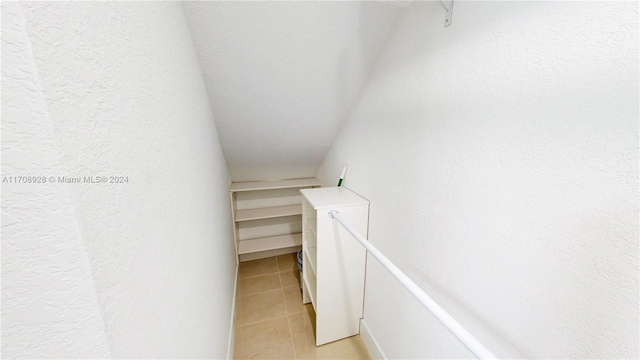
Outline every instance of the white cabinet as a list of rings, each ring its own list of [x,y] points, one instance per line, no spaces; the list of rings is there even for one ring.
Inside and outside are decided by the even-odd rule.
[[[320,187],[322,182],[314,178],[297,179],[277,181],[236,182],[231,184],[230,192],[236,250],[239,261],[244,261],[290,253],[298,251],[302,243],[302,222],[301,217],[302,211],[300,189]]]
[[[342,218],[363,236],[367,236],[369,201],[343,187],[328,187],[326,188],[300,190],[303,196],[302,208],[303,212],[303,302],[312,303],[316,313],[316,346],[354,335],[359,333],[359,322],[363,313],[363,307],[365,276],[366,250],[339,224],[328,215],[331,210],[337,210]]]

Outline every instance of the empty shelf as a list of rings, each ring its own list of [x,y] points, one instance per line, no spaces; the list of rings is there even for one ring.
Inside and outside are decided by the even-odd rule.
[[[239,241],[239,245],[238,254],[245,254],[276,249],[298,246],[302,246],[302,234],[298,233],[296,234],[289,234],[285,235],[252,239]]]
[[[305,249],[307,259],[313,271],[314,275],[317,274],[316,266],[317,256],[317,248],[312,247]]]
[[[315,221],[310,221],[306,224],[310,227],[309,228],[315,237],[316,235],[317,237],[317,222]]]
[[[289,205],[291,206],[286,206],[263,208],[244,210],[240,210],[236,211],[236,216],[235,221],[244,221],[262,219],[286,216],[297,215],[302,215],[302,205]]]
[[[275,181],[264,181],[242,182],[236,182],[231,184],[230,191],[234,192],[243,191],[265,190],[274,189],[292,188],[305,187],[319,187],[323,185],[317,178],[303,178],[301,179],[294,179]]]

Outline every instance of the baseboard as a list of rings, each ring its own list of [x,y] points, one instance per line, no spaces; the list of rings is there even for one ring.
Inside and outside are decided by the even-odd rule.
[[[234,359],[234,355],[235,331],[236,310],[238,278],[238,273],[239,267],[237,264],[235,270],[235,278],[233,294],[231,309],[231,318],[229,331],[228,342],[227,359],[230,360]]]
[[[375,338],[367,326],[365,321],[362,318],[360,321],[360,336],[372,357],[374,359],[383,359],[383,360],[387,359]]]

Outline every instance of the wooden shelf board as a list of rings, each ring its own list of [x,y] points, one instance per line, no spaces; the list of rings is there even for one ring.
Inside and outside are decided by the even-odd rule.
[[[310,229],[313,234],[313,235],[317,237],[317,222],[315,221],[308,221],[307,224],[308,224]]]
[[[236,211],[235,221],[243,221],[272,218],[295,215],[302,215],[302,204],[294,205],[275,207],[263,208],[244,210],[240,210]]]
[[[302,178],[300,179],[294,179],[275,181],[262,181],[240,182],[235,182],[231,184],[230,189],[231,192],[248,191],[291,188],[321,186],[323,185],[317,178]]]
[[[276,249],[298,246],[302,246],[302,236],[301,232],[296,234],[291,234],[261,238],[239,241],[238,250],[238,254],[245,254]]]

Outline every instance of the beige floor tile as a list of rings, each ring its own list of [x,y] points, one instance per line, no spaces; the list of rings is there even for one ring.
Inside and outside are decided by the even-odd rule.
[[[321,346],[317,348],[317,354],[324,358],[347,359],[356,359],[369,360],[371,357],[362,340],[359,335],[357,335]]]
[[[296,285],[283,288],[283,292],[286,305],[287,314],[291,314],[305,311],[306,307],[302,302],[302,295],[300,287]]]
[[[297,360],[298,359],[316,359],[316,355],[315,336],[311,328],[307,328],[306,330],[300,332],[296,332],[292,331],[292,340]]]
[[[239,326],[234,329],[235,332],[234,337],[234,351],[233,358],[235,359],[242,358],[244,357],[242,351],[243,347],[242,342],[242,334]]]
[[[242,325],[268,320],[283,316],[286,314],[286,306],[282,289],[278,289],[271,291],[264,292],[243,296],[241,298],[241,309],[242,313],[241,320]]]
[[[275,290],[281,288],[280,277],[278,273],[273,273],[275,274],[270,274],[251,277],[247,278],[243,278],[239,279],[239,283],[240,295],[243,296],[271,290]]]
[[[315,313],[311,304],[307,304],[305,307],[305,311],[289,315],[288,316],[289,324],[292,334],[300,333],[310,329],[313,331],[315,328]]]
[[[269,274],[278,272],[278,267],[277,262],[275,257],[249,261],[245,262],[241,262],[239,266],[239,273],[238,277],[243,278],[256,276]]]
[[[295,357],[288,322],[286,316],[240,327],[240,331],[242,334],[242,349],[236,358],[259,359],[294,359]]]
[[[239,325],[243,324],[242,317],[242,305],[241,298],[239,295],[236,299],[236,303],[235,314],[234,313],[235,319],[235,325],[237,326],[241,326]]]
[[[297,262],[297,255],[298,254],[295,253],[291,254],[287,254],[279,256],[276,257],[278,266],[279,272],[298,271]]]
[[[280,272],[280,277],[282,284],[283,287],[293,286],[295,285],[300,286],[300,281],[299,279],[300,275],[298,269],[296,268],[295,272],[293,271],[288,271]]]
[[[298,272],[295,253],[272,258],[240,263],[238,291],[236,309],[236,323],[234,349],[234,358],[240,359],[370,359],[370,355],[358,335],[318,347],[315,346],[315,314],[311,304],[303,305],[297,276]]]
[[[366,348],[359,335],[354,336],[327,344],[315,348],[312,333],[308,330],[301,334],[293,336],[293,338],[297,359],[353,359],[370,360],[371,356]]]
[[[316,348],[314,331],[315,327],[315,314],[311,305],[307,305],[304,312],[288,315],[288,318],[297,359],[371,359],[369,353],[359,335],[358,335],[317,347]]]
[[[235,306],[234,321],[236,326],[238,326],[241,322],[241,313],[240,292],[240,287],[238,283],[236,286],[235,302]],[[239,283],[239,278],[238,281]]]

